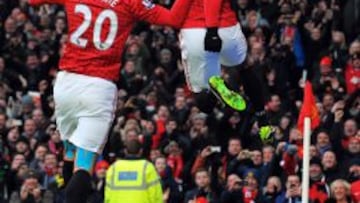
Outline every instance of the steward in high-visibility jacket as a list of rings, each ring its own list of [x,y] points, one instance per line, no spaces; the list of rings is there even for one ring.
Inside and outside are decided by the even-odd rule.
[[[111,165],[106,174],[105,197],[105,203],[163,203],[163,196],[160,179],[154,166],[152,163],[140,158],[142,153],[141,144],[136,140],[132,140],[126,143],[126,148],[125,152],[126,154],[125,159],[118,160]]]

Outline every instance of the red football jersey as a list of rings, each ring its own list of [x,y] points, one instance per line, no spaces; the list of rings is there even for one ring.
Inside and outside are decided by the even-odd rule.
[[[190,8],[189,14],[184,23],[183,28],[194,28],[215,27],[228,27],[237,24],[237,19],[234,11],[231,9],[230,0],[194,0]]]
[[[37,5],[47,3],[54,3],[64,5],[66,11],[69,30],[69,38],[64,48],[64,53],[59,65],[61,70],[92,76],[99,77],[109,80],[114,81],[118,80],[121,64],[121,57],[125,43],[131,31],[133,26],[137,21],[142,20],[155,24],[178,27],[182,25],[184,19],[191,4],[191,0],[177,0],[170,11],[160,6],[154,4],[149,0],[29,0],[30,5]]]

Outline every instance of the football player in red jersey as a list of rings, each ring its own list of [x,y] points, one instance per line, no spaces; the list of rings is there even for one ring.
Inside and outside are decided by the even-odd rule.
[[[216,97],[223,103],[235,110],[240,111],[244,111],[247,107],[245,99],[239,94],[227,88],[224,81],[221,77],[221,65],[232,67],[239,69],[245,92],[249,97],[254,107],[260,129],[260,138],[265,142],[271,141],[271,135],[272,129],[268,124],[264,108],[265,104],[264,93],[262,92],[260,80],[252,69],[246,68],[242,64],[246,58],[247,50],[247,43],[235,14],[230,5],[230,0],[194,0],[180,33],[180,43],[185,70],[185,75],[188,86],[195,95],[195,99],[200,110],[206,113],[211,113],[217,101]]]
[[[66,11],[69,30],[69,38],[64,47],[64,52],[59,65],[61,71],[57,74],[54,90],[56,121],[62,138],[65,144],[65,154],[64,175],[67,180],[72,174],[65,172],[74,169],[74,173],[67,184],[65,193],[67,203],[78,203],[85,202],[91,189],[91,175],[96,155],[102,153],[103,147],[114,116],[117,98],[117,88],[114,82],[118,80],[121,65],[120,61],[125,42],[128,37],[133,26],[138,21],[143,20],[155,24],[180,27],[190,7],[191,0],[177,0],[171,10],[155,5],[149,0],[28,0],[30,5],[37,5],[52,3],[63,5]]]

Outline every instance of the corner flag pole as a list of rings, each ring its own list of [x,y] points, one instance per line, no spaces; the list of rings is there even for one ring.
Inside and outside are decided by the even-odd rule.
[[[310,157],[310,145],[311,143],[310,139],[311,133],[311,119],[310,117],[306,117],[304,118],[303,143],[303,161],[302,180],[302,202],[304,203],[308,203],[309,201],[309,177]],[[302,78],[304,82],[306,81],[307,77],[307,71],[305,68],[303,71]]]
[[[304,119],[304,123],[303,148],[304,148],[303,153],[303,162],[302,181],[302,203],[308,203],[309,201],[309,177],[310,157],[310,148],[311,124],[311,120],[309,117],[305,117]]]

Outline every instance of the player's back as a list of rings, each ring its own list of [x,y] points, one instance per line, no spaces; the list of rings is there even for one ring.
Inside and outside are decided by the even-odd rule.
[[[29,4],[34,6],[49,3],[54,3],[64,5],[66,10],[69,30],[69,35],[68,40],[64,47],[62,56],[59,67],[63,70],[76,73],[103,78],[109,80],[115,81],[118,79],[121,62],[121,55],[123,51],[125,42],[130,33],[132,28],[136,21],[143,20],[153,24],[168,26],[181,27],[183,21],[186,16],[191,4],[192,0],[177,0],[172,7],[170,11],[160,6],[153,4],[151,0],[28,0]]]
[[[64,4],[67,16],[69,31],[69,37],[64,49],[64,53],[59,65],[60,69],[81,74],[99,77],[111,80],[117,80],[119,73],[120,64],[121,60],[121,56],[125,42],[135,20],[129,8],[129,0],[66,0]]]
[[[183,27],[184,28],[188,28],[205,27],[205,16],[204,3],[207,3],[206,0],[194,0],[189,11],[188,16],[185,20]],[[231,9],[230,0],[219,0],[222,1],[219,18],[220,16],[220,27],[227,27],[235,25],[237,22],[236,16],[233,10]]]

